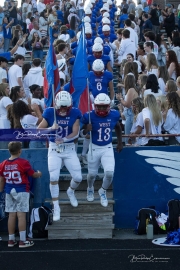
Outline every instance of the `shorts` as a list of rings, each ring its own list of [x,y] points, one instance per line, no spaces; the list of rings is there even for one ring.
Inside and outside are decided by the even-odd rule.
[[[29,212],[29,196],[30,196],[28,192],[22,192],[16,193],[15,189],[13,187],[10,194],[6,194],[5,205],[5,212]]]

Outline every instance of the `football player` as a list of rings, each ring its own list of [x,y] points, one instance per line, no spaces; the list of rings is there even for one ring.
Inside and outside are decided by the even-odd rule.
[[[53,220],[56,221],[60,219],[59,194],[59,188],[58,183],[59,177],[59,173],[63,162],[66,167],[70,173],[72,177],[70,184],[70,186],[67,191],[67,194],[73,207],[77,207],[78,203],[74,193],[75,190],[79,185],[82,180],[81,168],[80,163],[75,150],[75,146],[74,141],[79,135],[79,129],[81,114],[80,110],[72,107],[72,99],[70,94],[65,91],[61,91],[56,95],[55,99],[56,119],[56,123],[54,123],[54,108],[48,108],[44,110],[42,122],[39,124],[38,128],[49,128],[51,131],[50,136],[50,140],[48,152],[48,168],[50,176],[50,190],[54,207]]]
[[[100,197],[101,205],[107,207],[108,203],[106,191],[112,183],[113,178],[115,163],[113,148],[112,143],[112,132],[115,127],[115,129],[118,141],[117,146],[117,151],[119,152],[123,149],[121,134],[121,128],[119,122],[120,115],[118,111],[110,109],[110,105],[111,101],[107,94],[102,93],[97,95],[94,101],[94,109],[90,113],[91,124],[89,124],[89,113],[84,114],[81,120],[84,126],[81,132],[82,135],[86,136],[87,133],[91,131],[92,135],[92,151],[93,155],[91,158],[91,153],[90,148],[88,154],[88,171],[87,180],[88,184],[87,193],[87,200],[91,202],[94,200],[94,182],[98,173],[98,169],[101,162],[104,171],[104,176],[102,186],[98,192]]]

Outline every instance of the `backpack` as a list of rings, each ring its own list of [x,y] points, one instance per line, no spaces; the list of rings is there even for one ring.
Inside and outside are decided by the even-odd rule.
[[[166,233],[166,231],[161,229],[158,224],[156,220],[156,218],[159,214],[159,212],[152,208],[142,208],[138,211],[138,215],[136,219],[136,223],[135,230],[134,229],[135,234],[141,235],[146,234],[146,227],[150,220],[153,225],[153,228],[154,234],[165,233]]]
[[[45,238],[48,236],[48,232],[46,229],[47,225],[52,225],[53,221],[53,215],[52,210],[45,206],[42,206],[38,208],[33,208],[31,213],[30,222],[30,227],[28,236],[32,238]]]
[[[179,228],[179,224],[180,208],[180,200],[176,199],[175,199],[168,201],[168,212],[169,220],[168,231],[173,231],[178,229]]]

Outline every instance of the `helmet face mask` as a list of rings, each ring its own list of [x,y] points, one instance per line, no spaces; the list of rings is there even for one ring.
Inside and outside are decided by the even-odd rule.
[[[90,33],[85,34],[86,36],[86,38],[91,38],[92,36],[92,34]]]
[[[57,114],[64,117],[68,115],[69,114],[72,107],[72,100],[71,96],[68,92],[64,91],[62,91],[58,93],[57,94],[55,98],[55,108],[57,112]]]
[[[94,57],[98,59],[102,57],[102,51],[98,51],[100,52],[93,52]]]
[[[103,31],[104,36],[109,36],[110,35],[110,31]]]
[[[111,103],[109,96],[103,93],[102,93],[98,95],[97,95],[94,101],[94,109],[96,114],[101,117],[104,117],[108,115],[110,111],[110,101]]]

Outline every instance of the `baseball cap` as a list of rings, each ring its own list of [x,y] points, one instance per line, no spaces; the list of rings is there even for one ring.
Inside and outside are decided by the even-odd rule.
[[[173,6],[169,3],[165,5],[168,7],[171,8]]]

